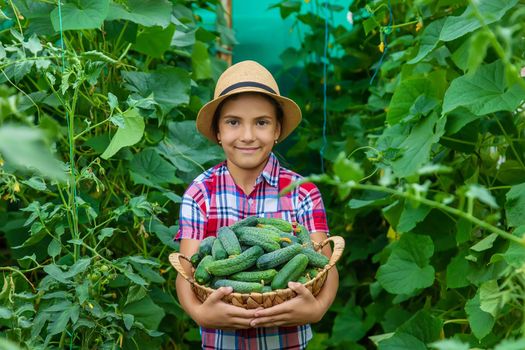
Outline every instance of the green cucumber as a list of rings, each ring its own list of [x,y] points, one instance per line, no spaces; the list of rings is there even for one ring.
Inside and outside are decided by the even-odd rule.
[[[255,292],[259,293],[262,292],[263,286],[261,283],[247,282],[239,281],[224,279],[219,279],[213,284],[213,288],[217,289],[221,287],[232,287],[234,292],[243,293],[248,293]]]
[[[270,283],[278,272],[274,269],[267,269],[269,270],[257,271],[244,271],[233,274],[230,278],[237,281],[252,282],[260,282],[264,284]]]
[[[309,281],[306,276],[302,276],[298,278],[297,282],[303,284],[307,283]]]
[[[262,248],[258,246],[253,246],[240,254],[231,258],[220,260],[214,261],[208,265],[207,270],[210,273],[215,276],[227,276],[233,274],[237,272],[243,271],[251,267],[255,264],[257,260],[264,252]]]
[[[239,242],[245,245],[258,246],[262,247],[266,252],[269,252],[277,250],[281,247],[278,242],[274,241],[272,237],[260,233],[256,233],[249,231],[251,232],[244,232],[239,235]],[[252,229],[254,228],[249,228]]]
[[[282,268],[277,274],[274,278],[271,284],[272,289],[283,289],[287,287],[289,281],[297,281],[303,274],[308,264],[308,257],[303,254],[298,254],[285,264]]]
[[[234,232],[228,227],[222,227],[218,230],[217,237],[221,242],[228,255],[232,256],[241,254],[241,247],[238,239]]]
[[[311,268],[307,270],[307,273],[310,279],[314,279],[318,274],[319,273],[317,269],[315,268]]]
[[[267,225],[271,225],[275,227],[284,232],[291,232],[293,228],[291,223],[283,219],[277,218],[258,218],[258,223],[260,224]]]
[[[304,254],[308,257],[309,261],[309,266],[320,268],[324,268],[329,262],[329,258],[322,254],[317,252],[310,248],[305,248],[302,250],[302,254]]]
[[[211,236],[202,240],[200,243],[198,252],[203,256],[207,255],[211,255],[211,254],[213,243],[217,237]]]
[[[240,227],[252,227],[257,225],[258,223],[258,217],[256,216],[250,216],[246,218],[236,222],[228,227],[230,227],[230,229],[234,230]]]
[[[306,227],[300,224],[298,224],[296,230],[295,228],[295,233],[300,243],[305,247],[313,249],[313,244],[311,240],[310,234]]]
[[[209,281],[210,281],[211,277],[211,276],[208,271],[207,268],[213,261],[214,263],[214,258],[210,255],[206,255],[200,262],[196,268],[195,273],[195,280],[200,284],[204,284]]]
[[[298,238],[294,235],[289,233],[282,232],[280,233],[281,241],[280,243],[282,247],[285,247],[295,243],[299,243],[299,242]],[[285,241],[284,239],[287,239],[291,241],[289,242]]]
[[[271,286],[266,285],[264,286],[263,287],[261,293],[265,293],[272,292],[272,290]]]
[[[202,259],[204,257],[198,252],[197,252],[191,256],[190,261],[192,265],[192,266],[196,267]]]
[[[259,237],[260,236],[264,236],[264,238],[269,238],[273,241],[277,242],[277,243],[281,241],[281,237],[278,231],[274,231],[269,229],[256,227],[241,227],[235,230],[235,232],[239,238],[239,239],[244,236],[247,235]]]
[[[215,260],[219,260],[228,258],[228,254],[226,250],[224,248],[220,240],[218,239],[216,239],[213,244],[212,249],[212,256],[213,256]]]
[[[288,261],[301,252],[303,248],[300,244],[296,243],[284,248],[279,249],[272,252],[267,253],[258,258],[257,263],[257,268],[261,270],[269,269],[274,268]]]

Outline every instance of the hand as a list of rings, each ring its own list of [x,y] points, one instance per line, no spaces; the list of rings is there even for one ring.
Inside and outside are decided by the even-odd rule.
[[[297,293],[297,296],[285,302],[269,308],[255,311],[255,319],[249,324],[253,327],[291,326],[293,326],[319,322],[326,311],[326,309],[303,284],[295,282],[289,282],[287,286]]]
[[[221,300],[224,296],[229,295],[232,291],[232,287],[221,287],[212,293],[198,308],[196,315],[198,315],[196,320],[199,325],[206,328],[225,329],[244,329],[251,328],[250,323],[254,318],[254,314],[258,309],[249,310],[225,303]]]

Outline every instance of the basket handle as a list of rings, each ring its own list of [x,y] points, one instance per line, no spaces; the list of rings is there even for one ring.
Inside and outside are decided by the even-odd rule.
[[[329,269],[335,265],[341,257],[345,247],[345,241],[343,237],[339,236],[331,236],[319,244],[318,243],[319,249],[319,250],[327,244],[329,244],[329,242],[333,242],[334,246],[332,252],[329,262],[326,268]]]
[[[188,282],[193,283],[193,278],[187,275],[186,271],[182,265],[180,259],[183,259],[187,261],[191,264],[191,262],[189,258],[188,258],[184,255],[180,253],[173,253],[169,255],[169,260],[171,264],[183,278],[185,278]]]

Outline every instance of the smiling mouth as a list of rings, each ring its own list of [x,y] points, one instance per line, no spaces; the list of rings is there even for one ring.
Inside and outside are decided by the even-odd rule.
[[[254,151],[259,149],[259,147],[249,148],[244,148],[236,147],[236,149],[243,151]]]

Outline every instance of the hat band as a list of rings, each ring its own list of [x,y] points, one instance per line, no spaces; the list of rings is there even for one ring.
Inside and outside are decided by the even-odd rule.
[[[246,81],[244,82],[240,82],[232,85],[228,87],[221,92],[219,96],[222,96],[235,89],[243,87],[257,87],[265,90],[274,94],[277,94],[273,89],[266,85],[261,83],[250,81]]]

